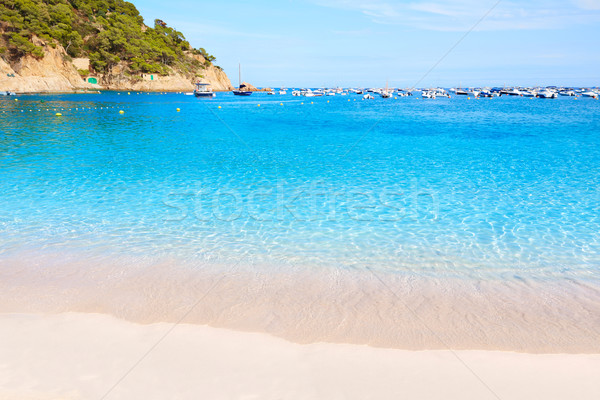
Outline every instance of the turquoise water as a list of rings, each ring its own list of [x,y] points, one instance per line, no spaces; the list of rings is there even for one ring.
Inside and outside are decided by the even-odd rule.
[[[589,99],[562,98],[551,100],[506,97],[476,100],[464,98],[426,100],[413,98],[363,100],[357,95],[311,98],[257,94],[242,99],[223,92],[208,101],[178,94],[103,93],[84,95],[56,95],[7,97],[0,100],[0,258],[40,251],[125,254],[143,257],[170,257],[188,262],[229,264],[246,263],[307,265],[325,268],[369,268],[438,276],[596,279],[600,274],[600,102]]]

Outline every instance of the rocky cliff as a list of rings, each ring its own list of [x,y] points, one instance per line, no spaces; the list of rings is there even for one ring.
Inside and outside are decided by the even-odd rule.
[[[211,84],[213,90],[232,90],[232,85],[225,73],[212,62],[216,59],[202,48],[193,48],[183,34],[159,19],[155,20],[153,26],[147,26],[139,12],[133,4],[123,0],[40,0],[14,1],[0,1],[0,91],[31,92],[68,92],[94,89],[161,91],[192,91],[197,81]]]
[[[62,46],[58,45],[54,48],[36,38],[35,43],[43,48],[44,54],[43,59],[28,55],[13,61],[0,58],[0,91],[11,91],[20,93],[39,92],[72,92],[90,90],[102,90],[177,91],[190,91],[194,89],[194,82],[198,81],[211,84],[212,89],[216,91],[227,91],[233,89],[231,82],[225,73],[219,68],[211,64],[196,72],[197,77],[191,78],[173,69],[169,75],[149,74],[130,75],[126,73],[126,67],[123,62],[110,69],[109,73],[96,73],[92,72],[82,77],[77,68],[82,66],[86,59],[78,59],[77,67]],[[202,59],[204,64],[203,56],[194,56]],[[79,68],[83,71],[90,68]]]
[[[35,43],[43,45],[44,54],[44,58],[37,58],[31,55],[27,55],[18,59],[14,62],[10,63],[0,57],[0,91],[29,92],[69,92],[81,90],[92,89],[94,86],[84,81],[62,47],[63,46],[52,47],[44,45],[38,39]]]

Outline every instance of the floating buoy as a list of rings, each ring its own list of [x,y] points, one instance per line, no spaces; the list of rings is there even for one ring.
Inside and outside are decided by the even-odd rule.
[[[311,100],[311,104],[315,104],[312,102]]]
[[[468,100],[470,100],[470,97],[467,97]]]
[[[60,113],[56,113],[55,115],[60,117],[61,116],[63,115]]]
[[[15,99],[15,101],[18,101],[18,99]]]
[[[394,97],[394,99],[397,99],[397,97]]]
[[[260,104],[256,105],[259,107],[260,107]]]
[[[283,106],[283,103],[280,103],[280,106]]]
[[[125,113],[122,109],[121,111],[120,109],[119,114],[124,114]]]
[[[132,93],[128,92],[128,96],[129,95]]]
[[[329,103],[329,100],[327,100],[327,103]]]
[[[221,109],[221,106],[218,106],[219,109]]]
[[[179,112],[180,112],[180,108],[177,108],[176,111]]]

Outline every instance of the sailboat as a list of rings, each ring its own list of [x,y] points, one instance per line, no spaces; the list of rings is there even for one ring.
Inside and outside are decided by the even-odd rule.
[[[252,92],[248,90],[247,91],[247,86],[242,84],[241,75],[241,64],[239,64],[239,85],[238,90],[233,90],[233,94],[235,95],[242,96],[248,96],[252,94]]]
[[[388,89],[388,82],[386,79],[386,86],[384,91],[380,92],[380,96],[383,98],[391,98],[392,96]]]

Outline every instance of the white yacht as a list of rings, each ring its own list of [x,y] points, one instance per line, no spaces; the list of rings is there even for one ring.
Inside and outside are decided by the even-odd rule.
[[[217,95],[209,88],[210,84],[206,83],[197,82],[195,91],[192,93],[197,97],[214,97]]]
[[[540,98],[555,98],[557,97],[557,93],[553,91],[546,89],[543,90],[537,93],[537,97]]]
[[[586,97],[595,98],[593,99],[598,99],[599,97],[598,93],[594,91],[590,90],[591,91],[586,91],[581,93],[581,96]]]

